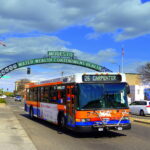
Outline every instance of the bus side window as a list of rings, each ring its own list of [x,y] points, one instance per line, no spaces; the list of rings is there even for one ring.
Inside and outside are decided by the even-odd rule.
[[[43,95],[44,102],[49,102],[49,87],[44,87],[44,97]]]
[[[50,92],[50,102],[55,103],[56,103],[57,97],[57,91],[56,86],[51,86],[49,90],[50,90],[49,94]]]
[[[30,95],[31,96],[29,96],[31,101],[33,101],[33,88],[30,88],[30,93],[29,91]]]
[[[41,87],[38,87],[38,101],[41,101]]]
[[[38,93],[37,89],[38,90],[37,88],[34,88],[33,95],[33,100],[36,101],[37,101]]]
[[[41,91],[40,89],[41,96],[40,94],[41,98],[41,100],[40,98],[41,102],[45,101],[43,100],[44,96],[44,87],[41,87]]]
[[[26,100],[30,100],[29,89],[26,89]]]
[[[66,93],[65,86],[58,86],[58,90],[57,88],[58,94],[58,98],[57,102],[61,104],[65,104],[66,102]]]
[[[53,90],[52,86],[50,86],[49,91],[49,96],[51,102],[52,96],[52,88]]]
[[[75,86],[71,86],[71,98],[72,104],[74,104],[75,94]]]
[[[63,100],[63,103],[66,104],[66,90],[64,88],[61,92],[61,96]]]
[[[28,93],[29,91],[29,96],[28,94],[29,98],[29,102],[31,100],[30,97],[30,87]]]

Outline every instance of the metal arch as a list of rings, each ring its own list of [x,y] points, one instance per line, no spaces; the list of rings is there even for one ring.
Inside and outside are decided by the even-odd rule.
[[[103,72],[112,72],[112,71],[102,66],[98,65],[97,64],[82,60],[78,59],[61,58],[56,58],[46,57],[44,58],[31,59],[19,62],[17,62],[6,67],[0,70],[0,78],[1,78],[8,73],[16,69],[27,66],[39,64],[52,63],[71,64],[72,65],[80,66],[91,69],[96,71]]]
[[[0,70],[0,78],[1,78],[8,73],[16,69],[18,69],[18,67],[17,63],[13,63],[15,64],[12,64]]]

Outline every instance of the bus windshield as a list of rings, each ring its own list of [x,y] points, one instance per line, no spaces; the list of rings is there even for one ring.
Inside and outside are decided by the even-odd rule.
[[[105,84],[78,84],[79,90],[78,106],[77,109],[82,109],[80,110],[86,109],[84,110],[91,109],[107,109],[116,108],[114,109],[121,108],[128,108],[127,98],[126,87],[126,83],[112,83],[114,84],[109,83]]]

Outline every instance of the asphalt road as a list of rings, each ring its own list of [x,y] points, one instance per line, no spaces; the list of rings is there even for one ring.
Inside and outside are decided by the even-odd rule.
[[[13,99],[8,99],[8,104],[11,108],[17,118],[33,142],[37,149],[38,150],[149,150],[150,148],[150,125],[146,125],[138,123],[132,123],[132,129],[130,130],[119,131],[104,133],[98,132],[100,133],[94,133],[82,134],[72,132],[67,130],[62,133],[59,132],[56,126],[44,121],[40,120],[41,119],[30,120],[27,113],[23,111],[23,103],[21,102],[16,102],[15,103]]]

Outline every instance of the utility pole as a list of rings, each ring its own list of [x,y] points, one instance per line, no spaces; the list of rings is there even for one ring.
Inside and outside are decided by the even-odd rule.
[[[122,74],[124,71],[124,47],[122,45]]]
[[[62,70],[61,75],[63,78],[64,73]]]

